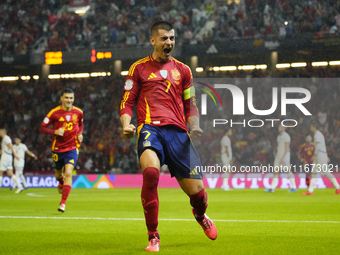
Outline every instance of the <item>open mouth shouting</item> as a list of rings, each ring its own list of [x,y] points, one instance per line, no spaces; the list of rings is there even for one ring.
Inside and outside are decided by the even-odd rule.
[[[172,51],[172,47],[168,48],[166,48],[163,50],[164,54],[166,57],[170,56],[170,52]]]

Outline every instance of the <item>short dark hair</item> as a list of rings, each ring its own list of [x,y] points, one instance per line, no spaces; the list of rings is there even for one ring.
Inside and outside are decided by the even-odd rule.
[[[4,130],[7,134],[7,129],[4,127],[0,127],[0,130]]]
[[[16,136],[15,139],[19,139],[21,142],[23,139],[23,137],[19,136]]]
[[[61,95],[62,97],[65,93],[69,94],[67,93],[74,94],[74,91],[73,90],[69,88],[66,88],[62,90]]]
[[[163,30],[169,31],[173,29],[174,29],[172,24],[166,21],[158,21],[154,23],[153,24],[151,27],[151,36],[153,36],[157,34],[158,34],[158,30],[161,29],[165,29]]]
[[[316,120],[312,120],[311,122],[311,126],[312,124],[316,129],[320,129],[320,125],[318,121]]]

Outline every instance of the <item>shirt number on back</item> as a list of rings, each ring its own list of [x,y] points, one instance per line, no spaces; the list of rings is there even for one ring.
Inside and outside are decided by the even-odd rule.
[[[171,84],[172,83],[168,80],[163,80],[168,83],[167,90],[166,88],[165,92],[168,92],[170,88]]]

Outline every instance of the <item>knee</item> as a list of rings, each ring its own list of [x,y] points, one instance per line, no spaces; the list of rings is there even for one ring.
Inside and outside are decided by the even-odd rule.
[[[67,178],[72,177],[72,171],[65,171],[65,177]]]
[[[199,182],[196,186],[194,190],[191,190],[193,191],[188,193],[190,193],[196,194],[201,192],[204,188],[203,182]],[[206,194],[205,190],[204,193]],[[193,194],[189,194],[191,195]]]
[[[159,171],[157,168],[153,168],[149,167],[151,168],[146,168],[143,172],[143,187],[149,189],[153,189],[157,187],[158,186],[159,178]]]

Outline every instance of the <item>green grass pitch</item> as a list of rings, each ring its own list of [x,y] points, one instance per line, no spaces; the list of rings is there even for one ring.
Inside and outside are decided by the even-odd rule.
[[[218,237],[214,242],[208,239],[201,228],[193,219],[188,197],[179,189],[159,189],[160,204],[159,223],[159,230],[161,237],[160,254],[248,254],[340,254],[340,196],[334,196],[334,189],[316,190],[313,196],[303,197],[300,192],[290,194],[285,190],[278,190],[274,193],[267,194],[260,190],[235,190],[226,192],[219,189],[207,190],[209,197],[207,215],[214,220],[218,230]],[[137,254],[148,254],[143,250],[147,245],[147,233],[144,221],[139,189],[115,189],[107,190],[85,189],[73,189],[66,205],[66,212],[62,214],[56,211],[61,198],[56,189],[29,189],[17,195],[8,189],[1,188],[0,193],[0,254]],[[12,218],[7,216],[17,216]]]

